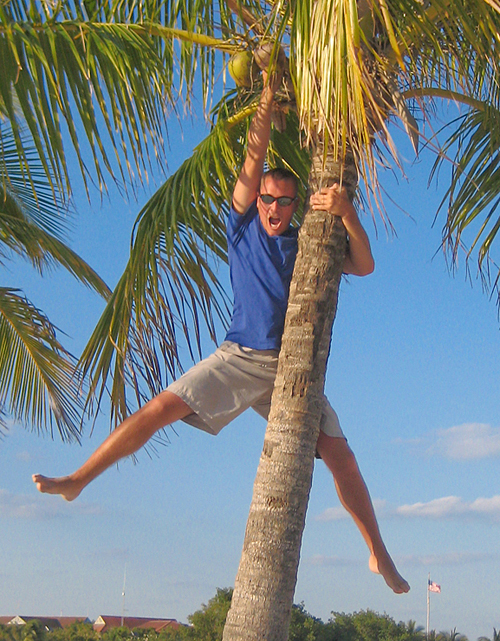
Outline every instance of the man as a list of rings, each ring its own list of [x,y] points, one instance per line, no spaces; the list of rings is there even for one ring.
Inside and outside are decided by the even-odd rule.
[[[264,89],[249,131],[247,155],[235,188],[228,223],[228,247],[231,278],[234,294],[234,309],[230,328],[223,344],[209,357],[199,363],[121,424],[75,473],[65,477],[48,478],[36,473],[33,480],[41,492],[60,494],[67,500],[74,500],[86,485],[114,463],[138,450],[161,428],[180,419],[215,435],[229,422],[250,406],[267,419],[275,376],[290,282],[297,249],[297,230],[289,227],[297,205],[297,183],[293,174],[283,170],[263,171],[270,133],[272,104],[280,79],[275,77],[270,82],[264,73]],[[369,494],[354,457],[341,430],[336,414],[325,398],[317,451],[333,475],[340,501],[352,516],[367,544],[370,552],[369,566],[372,571],[380,573],[394,593],[403,593],[409,591],[409,585],[398,572],[382,540]],[[368,238],[344,189],[336,185],[310,196],[311,206],[341,217],[349,237],[349,247],[343,272],[361,276],[371,273],[374,266]]]

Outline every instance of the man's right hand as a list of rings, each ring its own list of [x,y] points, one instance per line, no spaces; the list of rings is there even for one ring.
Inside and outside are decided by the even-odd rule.
[[[246,157],[233,193],[233,206],[236,212],[243,216],[257,197],[259,190],[270,136],[272,107],[275,93],[281,84],[282,72],[278,69],[269,75],[266,70],[262,72],[264,85],[257,110],[252,120],[248,135],[247,150]]]
[[[264,86],[269,88],[274,96],[279,89],[280,88],[283,76],[283,69],[278,66],[271,74],[268,74],[268,71],[262,71],[262,74]]]

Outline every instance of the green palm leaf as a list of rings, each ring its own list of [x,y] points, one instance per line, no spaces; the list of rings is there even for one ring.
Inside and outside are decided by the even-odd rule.
[[[0,157],[0,254],[5,255],[5,248],[12,250],[30,261],[40,272],[57,264],[61,265],[82,282],[104,297],[109,296],[110,290],[94,270],[62,241],[62,237],[66,231],[69,219],[68,208],[57,194],[52,191],[45,178],[41,162],[36,150],[23,138],[23,143],[26,153],[27,173],[20,170],[13,132],[5,125],[0,123],[0,144],[4,152]],[[32,178],[28,182],[27,175]]]
[[[0,291],[0,423],[5,427],[5,414],[39,432],[47,430],[53,435],[55,426],[64,440],[79,439],[81,414],[83,408],[81,387],[75,377],[75,361],[56,338],[56,329],[41,311],[20,294],[19,290],[2,287]],[[47,182],[36,150],[25,143],[27,168],[26,173],[20,170],[12,131],[2,123],[0,127],[0,140],[4,154],[0,158],[0,253],[4,259],[14,252],[29,260],[40,272],[59,263],[82,282],[106,298],[111,293],[102,280],[88,264],[63,243],[60,237],[66,229],[67,221],[59,209],[67,210],[61,199],[54,194]]]
[[[65,194],[52,190],[50,182],[46,178],[41,160],[26,129],[20,128],[19,133],[25,157],[25,168],[21,166],[13,130],[9,123],[0,119],[0,187],[4,194],[4,199],[9,195],[12,201],[10,207],[23,209],[21,214],[17,212],[16,216],[31,222],[40,229],[61,239],[67,231],[69,218],[69,206],[65,199]]]
[[[416,147],[418,131],[415,119],[401,98],[409,89],[419,94],[419,99],[408,104],[421,120],[428,120],[434,109],[425,96],[438,88],[444,93],[454,91],[478,98],[498,101],[495,49],[500,23],[500,16],[482,0],[471,3],[439,1],[426,3],[425,7],[415,0],[362,2],[320,0],[313,3],[302,1],[279,4],[283,13],[290,7],[290,71],[294,80],[298,112],[307,140],[314,143],[318,136],[330,140],[338,157],[343,157],[349,149],[354,155],[360,175],[371,194],[378,191],[377,157],[373,144],[375,135],[388,154],[386,162],[399,166],[400,160],[388,126],[392,120],[400,119]]]
[[[455,149],[451,183],[441,205],[447,209],[447,217],[443,238],[449,245],[454,258],[461,246],[466,246],[468,259],[476,249],[479,268],[486,274],[491,270],[487,259],[500,227],[500,215],[498,208],[500,201],[500,110],[486,105],[482,110],[474,110],[459,119],[457,128],[446,142],[443,149],[444,153],[452,153]],[[439,158],[434,168],[435,172],[442,165],[443,159]]]
[[[53,436],[55,426],[63,440],[79,440],[80,430],[80,415],[82,407],[78,383],[74,376],[74,359],[64,349],[57,339],[55,328],[42,313],[14,289],[0,287],[0,407],[5,408],[14,419],[32,427],[34,431],[41,432],[47,430]]]
[[[197,66],[201,69],[203,88],[212,85],[215,77],[215,57],[198,56],[201,47],[216,47],[229,52],[236,50],[236,45],[200,32],[200,26],[187,15],[183,3],[157,6],[153,3],[97,3],[91,9],[85,2],[49,4],[32,1],[11,0],[0,7],[0,58],[2,62],[0,81],[0,112],[9,119],[14,132],[21,167],[25,156],[21,142],[18,120],[26,122],[49,179],[55,178],[53,186],[62,192],[68,189],[69,177],[63,141],[66,129],[86,183],[91,175],[85,160],[85,141],[93,163],[92,179],[105,191],[106,172],[125,182],[147,174],[152,158],[163,157],[163,139],[166,121],[166,105],[175,108],[182,89],[187,100],[194,82]],[[174,81],[178,82],[179,88],[174,90]]]

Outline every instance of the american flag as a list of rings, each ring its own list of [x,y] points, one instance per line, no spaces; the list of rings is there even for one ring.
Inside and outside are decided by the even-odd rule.
[[[437,582],[431,581],[429,578],[428,585],[428,590],[431,592],[441,593],[441,586],[436,583]]]

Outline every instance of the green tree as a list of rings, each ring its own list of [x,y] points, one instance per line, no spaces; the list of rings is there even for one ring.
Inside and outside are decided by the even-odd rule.
[[[437,641],[467,641],[467,637],[459,632],[455,628],[448,632],[439,632],[435,637]]]
[[[88,623],[77,621],[64,628],[54,629],[50,634],[50,641],[97,641],[100,639],[100,635],[94,630],[92,623]]]
[[[123,626],[121,627],[111,628],[105,631],[102,635],[103,641],[130,641],[133,637],[133,633],[128,627]]]
[[[425,635],[425,631],[423,626],[417,625],[414,620],[407,621],[405,633],[403,638],[408,641],[423,641]]]
[[[0,624],[0,641],[20,641],[20,636],[18,633],[18,626],[10,625],[6,625]]]
[[[186,631],[187,631],[185,626],[182,626],[176,629],[167,628],[161,631],[158,635],[158,641],[183,641],[186,637]]]
[[[46,641],[47,635],[47,631],[45,627],[41,621],[35,619],[29,621],[21,627],[21,634],[20,634],[22,641]]]
[[[351,614],[339,613],[333,613],[332,620],[332,630],[333,634],[332,638],[338,641],[379,641],[391,639],[400,639],[404,630],[404,624],[397,624],[392,618],[387,615],[381,615],[370,610],[365,610]]]
[[[394,619],[386,614],[382,615],[369,610],[349,614],[341,613],[332,613],[332,618],[328,624],[331,641],[416,641],[423,638],[421,631],[416,629],[414,621],[410,621],[406,624],[402,622],[396,623]]]
[[[331,637],[328,627],[318,618],[310,614],[305,608],[303,603],[292,606],[288,641],[328,641]]]
[[[231,604],[231,600],[233,591],[232,588],[217,588],[215,596],[210,599],[207,604],[203,604],[200,610],[196,611],[188,617],[189,622],[192,626],[183,630],[184,638],[199,641],[221,641],[227,614]]]
[[[184,641],[187,637],[189,630],[189,625],[182,624],[175,629],[169,626],[161,631],[158,635],[158,641]]]
[[[166,113],[175,112],[179,99],[189,103],[197,66],[202,70],[202,87],[206,99],[216,74],[215,59],[204,61],[195,50],[215,44],[224,51],[234,52],[239,47],[235,42],[216,40],[210,34],[215,28],[208,19],[209,7],[189,7],[175,1],[172,5],[155,0],[112,3],[81,0],[70,3],[38,2],[34,0],[7,0],[0,12],[0,59],[3,63],[0,84],[0,119],[11,139],[8,149],[0,143],[0,168],[13,159],[20,183],[31,188],[37,181],[65,202],[72,190],[67,158],[68,148],[75,155],[85,185],[96,184],[103,193],[110,176],[122,190],[128,190],[137,180],[147,178],[154,159],[164,161]],[[176,365],[178,324],[199,334],[199,317],[205,317],[213,336],[213,310],[222,317],[228,308],[212,295],[223,293],[207,260],[206,248],[223,257],[225,250],[220,221],[214,228],[209,217],[200,221],[201,206],[194,214],[187,207],[173,224],[173,235],[162,242],[160,228],[146,230],[151,240],[160,234],[160,242],[150,246],[147,237],[144,252],[150,251],[153,277],[144,287],[154,284],[138,307],[130,299],[130,269],[135,273],[138,263],[133,262],[120,282],[98,328],[106,334],[96,339],[104,350],[103,369],[99,360],[88,368],[93,373],[95,366],[106,379],[110,372],[109,360],[117,356],[113,376],[111,416],[120,419],[129,412],[123,386],[144,377],[147,384],[156,378],[150,371],[159,364],[153,347],[157,344],[170,372]],[[3,197],[12,186],[13,168],[2,172]],[[184,233],[193,225],[198,226],[199,236],[207,242],[202,250],[194,240],[198,236]],[[95,393],[97,374],[92,381],[90,397]],[[37,163],[34,168],[28,160],[35,154]],[[111,322],[111,334],[103,327]],[[129,316],[121,331],[118,325]],[[29,197],[37,202],[37,193]],[[139,403],[144,397],[139,390]]]
[[[500,225],[497,215],[500,115],[498,69],[500,15],[497,0],[358,0],[276,0],[265,4],[252,0],[209,0],[110,4],[103,1],[50,4],[13,0],[3,5],[2,58],[8,60],[2,82],[4,108],[9,114],[16,95],[38,149],[62,138],[59,122],[62,113],[75,143],[77,132],[70,120],[76,108],[90,145],[99,182],[109,164],[95,116],[94,104],[99,107],[106,134],[113,140],[115,126],[124,156],[127,141],[132,142],[127,158],[141,169],[142,147],[156,138],[162,119],[161,98],[173,105],[179,95],[187,102],[196,86],[210,96],[223,62],[214,52],[255,51],[263,41],[275,42],[269,65],[277,64],[280,43],[288,53],[281,103],[277,105],[276,130],[269,153],[269,164],[289,164],[313,191],[341,179],[354,198],[360,177],[369,206],[381,208],[381,185],[377,171],[381,156],[386,166],[399,167],[400,161],[389,123],[396,121],[406,129],[416,149],[420,136],[416,118],[428,122],[438,101],[451,99],[465,105],[461,118],[450,117],[451,134],[437,162],[453,157],[444,239],[453,253],[461,247],[467,227],[473,223],[471,250],[476,250],[480,267],[488,267],[488,253]],[[99,401],[112,374],[113,418],[120,420],[127,412],[126,382],[132,377],[139,401],[163,388],[162,361],[168,375],[175,375],[178,362],[177,336],[185,334],[196,347],[201,317],[213,334],[215,314],[224,317],[224,300],[207,254],[225,258],[223,219],[237,170],[243,158],[246,128],[256,104],[260,80],[248,78],[247,88],[226,92],[214,111],[211,133],[141,211],[135,227],[130,260],[82,357],[82,371],[91,377],[90,393]],[[320,402],[346,242],[343,225],[306,205],[269,423],[255,487],[240,567],[224,634],[225,641],[287,638],[318,430]],[[56,175],[65,178],[63,155],[58,146],[49,163]],[[42,100],[29,100],[35,90],[42,94]]]

